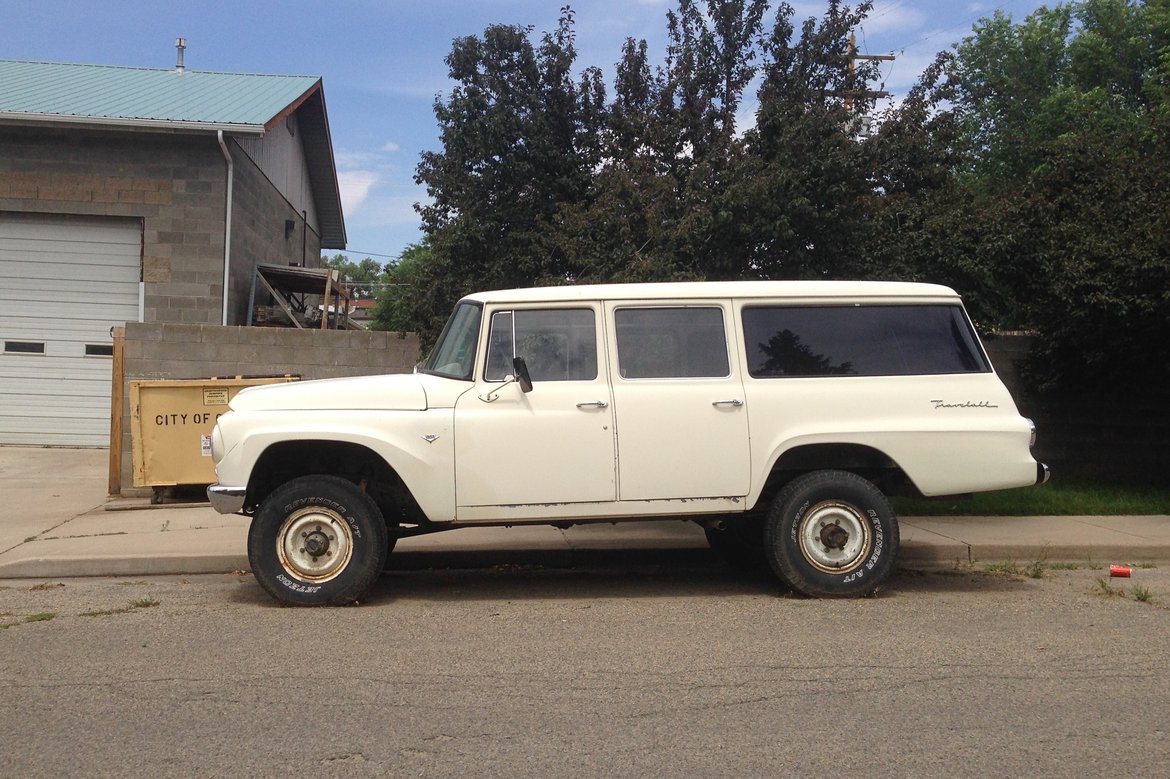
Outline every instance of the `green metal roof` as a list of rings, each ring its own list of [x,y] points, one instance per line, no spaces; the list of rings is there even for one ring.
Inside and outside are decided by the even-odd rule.
[[[260,136],[294,113],[297,117],[321,232],[322,248],[344,248],[347,242],[321,78],[310,76],[247,74],[175,69],[169,70],[96,65],[0,60],[0,123],[28,123],[155,131],[218,132]]]
[[[321,83],[317,77],[223,73],[209,71],[156,69],[0,60],[0,116],[13,115],[31,119],[96,120],[101,123],[186,127],[261,132],[269,122],[281,116]]]

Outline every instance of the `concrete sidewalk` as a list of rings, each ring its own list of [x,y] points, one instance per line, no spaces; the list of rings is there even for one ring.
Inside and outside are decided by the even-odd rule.
[[[0,522],[0,578],[58,578],[80,576],[134,576],[228,572],[247,569],[246,544],[247,518],[219,515],[206,505],[151,506],[146,499],[106,501],[106,451],[0,447],[0,494],[6,512]],[[901,517],[901,567],[934,568],[1001,562],[1024,564],[1038,560],[1105,563],[1170,562],[1170,515],[1109,517]],[[691,521],[664,521],[582,525],[563,530],[546,526],[465,529],[401,540],[391,558],[391,568],[474,567],[535,563],[556,567],[610,566],[635,553],[641,558],[659,551],[673,562],[711,558],[701,527]]]

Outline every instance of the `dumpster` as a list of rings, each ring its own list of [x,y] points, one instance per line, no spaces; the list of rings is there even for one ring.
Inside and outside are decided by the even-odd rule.
[[[215,481],[211,452],[211,433],[218,417],[227,412],[229,400],[245,387],[299,380],[299,375],[214,378],[190,380],[137,380],[129,382],[134,486],[154,488],[153,502],[158,502],[165,489],[183,485],[206,485]]]

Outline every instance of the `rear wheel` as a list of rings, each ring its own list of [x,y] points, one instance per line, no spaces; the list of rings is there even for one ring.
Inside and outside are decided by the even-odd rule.
[[[886,498],[872,483],[853,473],[842,471],[818,471],[800,476],[788,484],[775,499],[766,522],[764,547],[771,569],[793,589],[807,595],[829,597],[859,597],[873,594],[892,572],[899,545],[899,531],[896,517]]]
[[[264,502],[251,523],[248,540],[249,559],[255,579],[277,600],[296,605],[339,605],[352,602],[362,597],[381,572],[389,547],[387,528],[379,509],[372,499],[351,482],[335,476],[307,476],[290,481],[273,492]]]

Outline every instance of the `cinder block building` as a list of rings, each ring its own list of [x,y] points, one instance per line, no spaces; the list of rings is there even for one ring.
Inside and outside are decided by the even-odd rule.
[[[109,441],[111,328],[128,322],[244,325],[257,263],[317,267],[322,249],[345,249],[346,237],[322,83],[319,77],[243,74],[0,60],[0,286],[6,293],[0,320],[0,444],[106,445]]]

